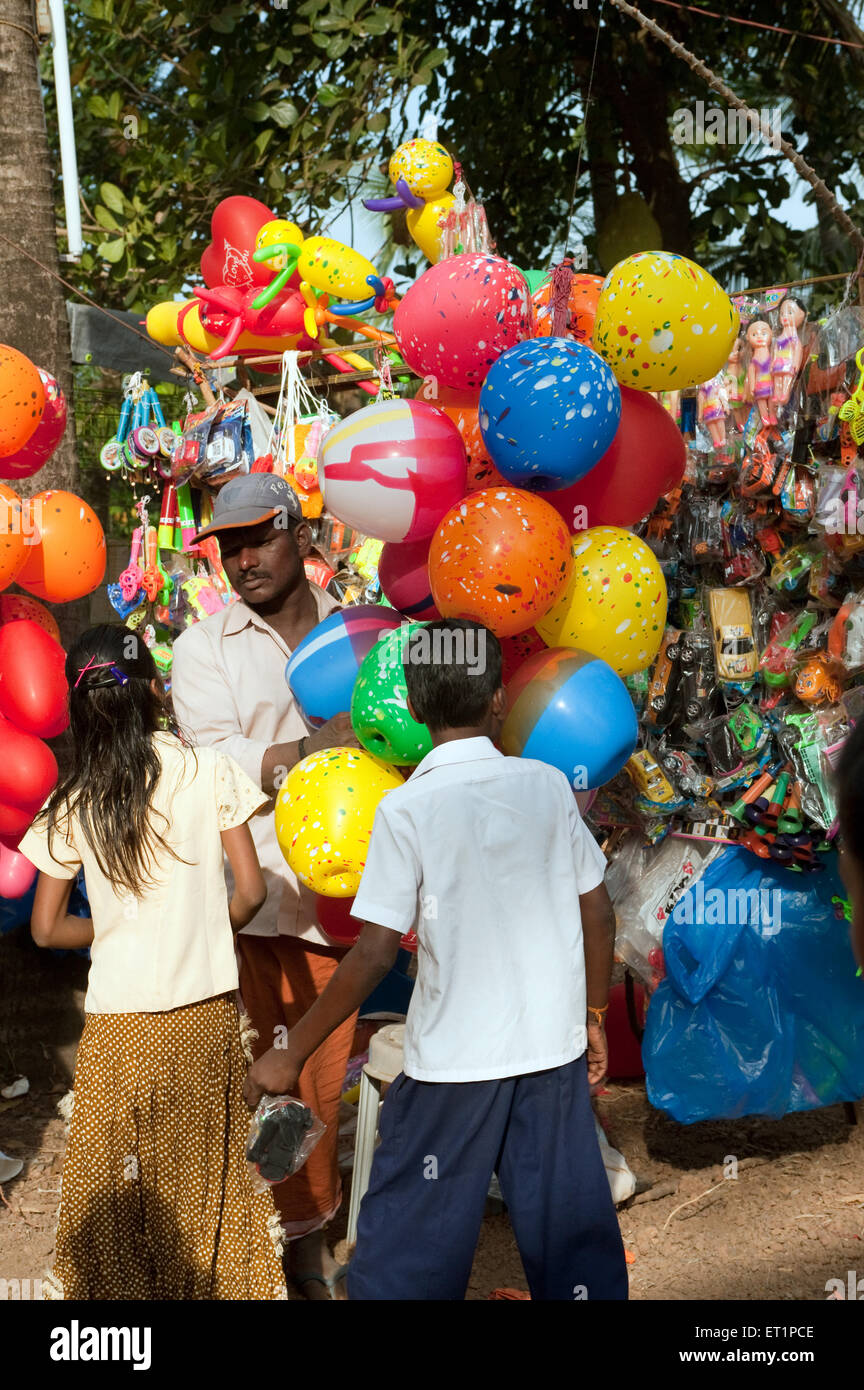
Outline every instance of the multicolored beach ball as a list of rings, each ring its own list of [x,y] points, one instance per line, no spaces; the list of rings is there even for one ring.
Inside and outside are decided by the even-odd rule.
[[[576,792],[598,787],[610,780],[621,768],[637,746],[637,718],[627,687],[606,662],[574,649],[551,648],[527,658],[507,687],[509,711],[499,739],[504,754],[533,758],[559,768],[567,777]]]
[[[285,677],[303,716],[310,725],[318,727],[337,714],[349,710],[356,677],[365,656],[380,639],[401,624],[402,616],[392,609],[372,604],[359,605],[331,614],[314,628],[294,650],[285,668]]]

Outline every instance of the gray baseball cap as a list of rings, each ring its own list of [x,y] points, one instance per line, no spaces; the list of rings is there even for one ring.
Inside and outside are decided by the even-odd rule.
[[[267,473],[257,473],[237,477],[221,488],[215,499],[212,521],[193,537],[193,544],[206,537],[230,529],[254,526],[279,516],[295,521],[304,519],[298,496],[283,478]]]

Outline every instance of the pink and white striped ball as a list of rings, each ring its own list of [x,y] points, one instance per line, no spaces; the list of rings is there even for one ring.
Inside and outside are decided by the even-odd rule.
[[[447,511],[464,497],[467,490],[467,455],[458,429],[444,412],[421,400],[394,400],[373,404],[360,410],[333,426],[323,439],[318,456],[319,480],[327,509],[340,520],[365,535],[397,543],[430,537]]]

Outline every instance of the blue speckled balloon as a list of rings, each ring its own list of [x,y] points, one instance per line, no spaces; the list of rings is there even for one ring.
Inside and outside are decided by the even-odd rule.
[[[610,367],[594,350],[578,342],[557,337],[544,337],[515,344],[506,350],[490,368],[479,397],[479,424],[487,452],[502,475],[514,485],[531,490],[551,491],[568,487],[585,476],[608,450],[619,424],[621,412],[620,387]]]

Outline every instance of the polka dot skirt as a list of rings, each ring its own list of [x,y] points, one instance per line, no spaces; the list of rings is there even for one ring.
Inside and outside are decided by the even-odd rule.
[[[286,1297],[272,1195],[253,1192],[244,1153],[250,1113],[241,1096],[246,1069],[234,996],[222,996],[165,1013],[91,1014],[87,1017],[77,1059],[72,1120],[63,1177],[52,1293],[65,1299],[252,1300]]]

